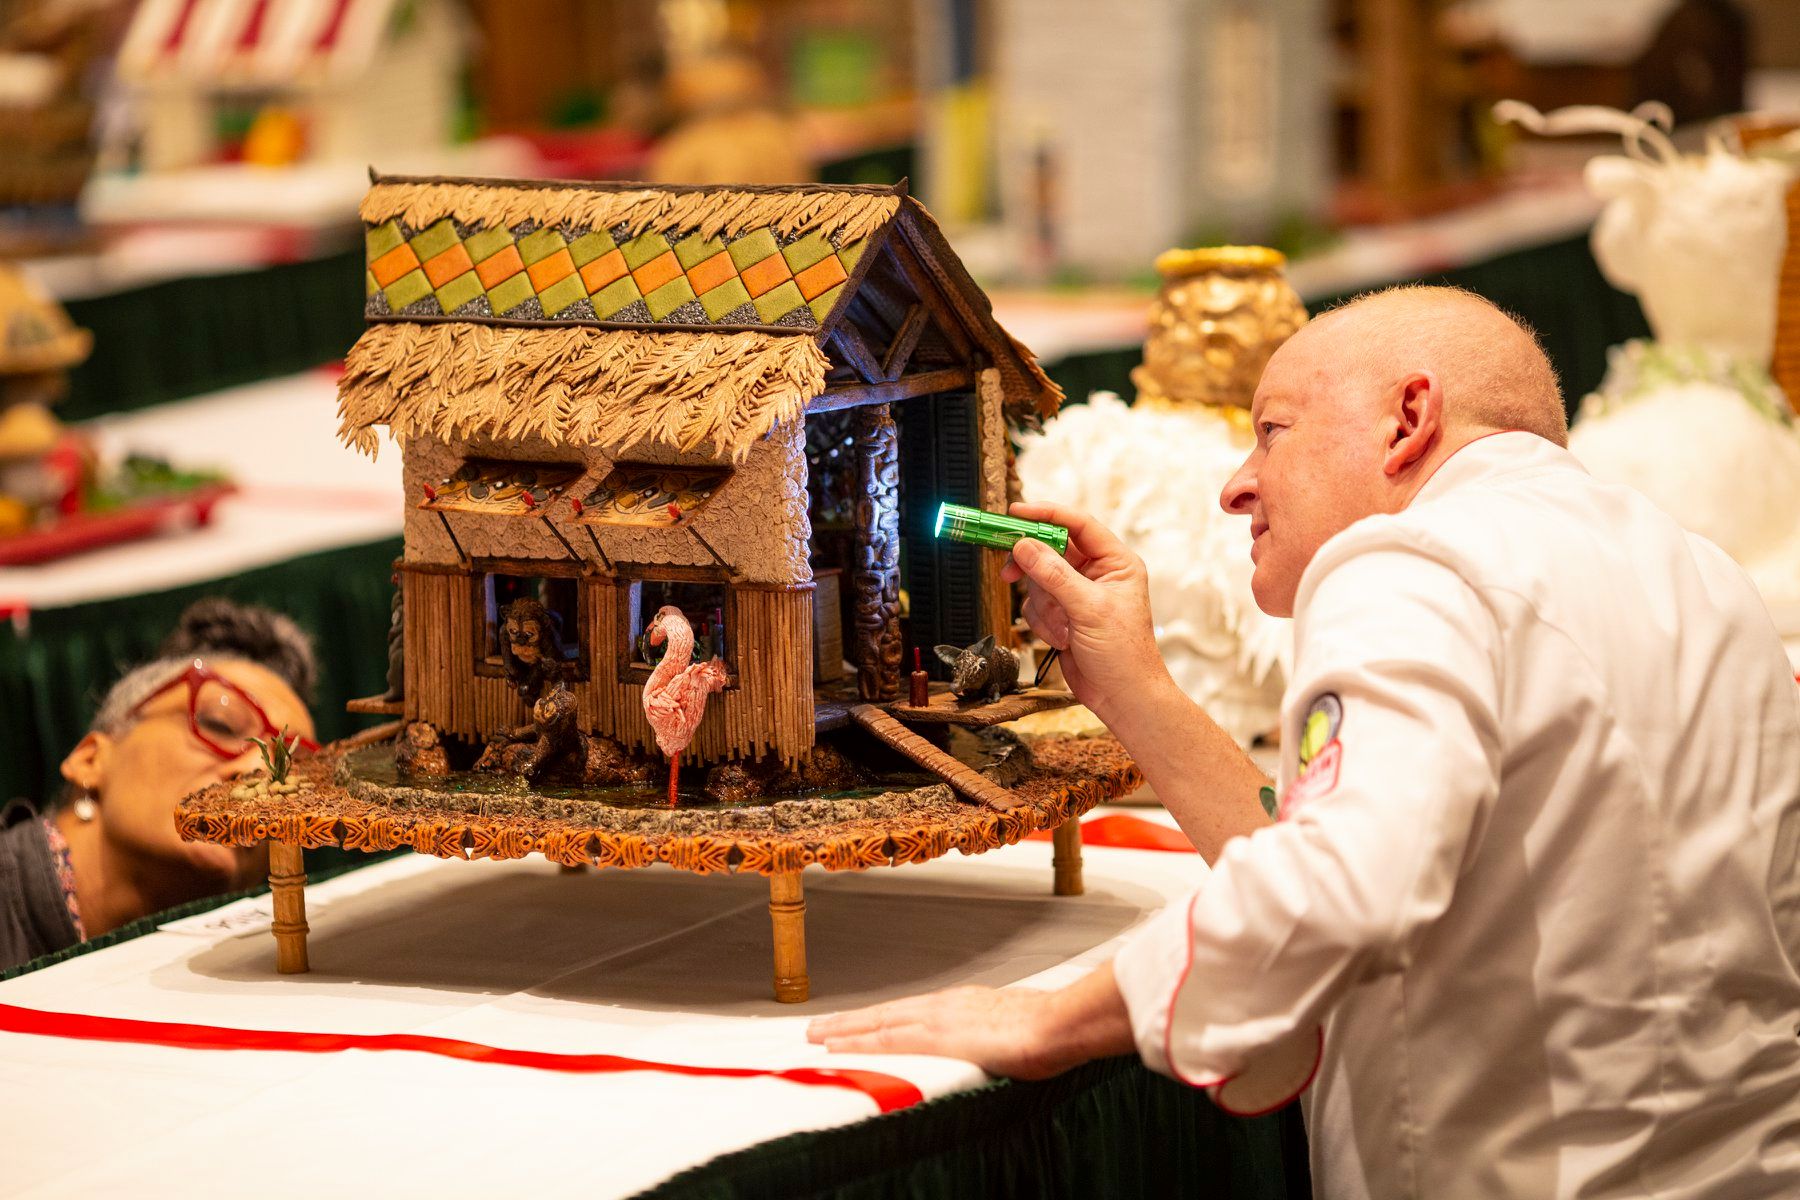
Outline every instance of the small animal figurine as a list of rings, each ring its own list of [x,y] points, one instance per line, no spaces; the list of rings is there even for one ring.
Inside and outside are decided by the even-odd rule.
[[[447,752],[438,730],[427,722],[415,721],[406,725],[397,740],[396,765],[404,772],[411,775],[441,777],[449,774],[450,769]]]
[[[546,688],[560,676],[563,654],[555,623],[546,607],[537,599],[522,597],[511,602],[504,611],[500,633],[501,655],[507,678],[527,706],[534,706]]]
[[[577,705],[571,690],[561,679],[551,678],[531,707],[529,719],[524,725],[495,733],[474,768],[478,771],[492,771],[517,775],[533,783],[542,782],[555,771],[581,778],[588,753],[587,737],[579,728]]]
[[[981,696],[991,702],[1016,689],[1019,675],[1019,663],[1016,654],[1008,647],[997,645],[993,636],[989,635],[967,648],[939,644],[935,649],[936,656],[952,670],[952,692],[961,699]]]

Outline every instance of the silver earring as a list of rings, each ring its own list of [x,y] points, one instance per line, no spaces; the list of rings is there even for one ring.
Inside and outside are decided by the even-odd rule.
[[[73,802],[72,809],[77,820],[83,823],[91,823],[96,817],[98,813],[98,806],[91,796],[85,795],[78,798]]]

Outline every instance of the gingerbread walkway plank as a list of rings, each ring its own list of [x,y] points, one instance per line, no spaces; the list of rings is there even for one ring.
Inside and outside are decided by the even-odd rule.
[[[857,704],[850,709],[851,718],[890,747],[941,778],[957,791],[974,800],[998,811],[1009,811],[1021,803],[1010,792],[909,729],[882,709],[870,704]]]

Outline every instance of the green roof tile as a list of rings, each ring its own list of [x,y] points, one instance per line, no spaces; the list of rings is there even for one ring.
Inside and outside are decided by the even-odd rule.
[[[724,248],[724,243],[719,238],[703,239],[696,233],[673,246],[677,259],[684,271],[715,255]]]
[[[698,297],[710,320],[718,321],[726,314],[743,305],[750,303],[751,299],[741,280],[733,278]]]
[[[631,275],[625,275],[592,296],[593,306],[598,316],[604,319],[642,298]]]
[[[682,305],[696,298],[691,286],[684,275],[677,277],[643,297],[653,319],[660,320]]]
[[[754,302],[758,313],[764,323],[772,324],[784,315],[806,303],[794,281],[790,280],[756,298]]]
[[[411,239],[412,246],[421,261],[426,261],[441,253],[460,240],[451,220],[446,218],[437,222]]]
[[[471,270],[450,280],[436,292],[440,305],[446,313],[451,312],[479,296],[484,292],[478,276]]]
[[[779,251],[779,245],[768,229],[760,229],[734,240],[727,248],[739,272]]]
[[[566,276],[539,293],[539,299],[546,316],[552,316],[560,312],[574,302],[588,298],[578,274],[572,274]]]
[[[565,241],[560,232],[553,227],[540,228],[518,240],[518,248],[522,259],[528,266],[548,257],[565,247]]]
[[[831,309],[844,291],[846,284],[841,284],[815,297],[810,303],[810,306],[818,322],[823,323]]]
[[[670,250],[668,241],[659,233],[650,231],[624,244],[621,249],[628,266],[633,271]]]
[[[385,292],[390,308],[397,311],[431,294],[432,289],[428,280],[422,269],[415,269],[397,279],[386,288]]]
[[[576,239],[568,245],[574,262],[578,268],[611,252],[616,246],[613,238],[604,231],[591,231]]]
[[[834,249],[823,233],[815,231],[781,249],[792,271],[797,274],[833,253]]]
[[[368,260],[373,261],[400,245],[404,239],[400,231],[398,221],[392,220],[381,225],[366,230],[365,239]]]
[[[495,314],[504,314],[535,295],[527,273],[519,272],[501,282],[488,293],[491,306]]]
[[[862,254],[869,244],[869,239],[864,239],[836,251],[846,274],[853,274]]]
[[[474,262],[479,263],[513,242],[510,232],[502,229],[484,229],[473,234],[464,240],[464,245]]]

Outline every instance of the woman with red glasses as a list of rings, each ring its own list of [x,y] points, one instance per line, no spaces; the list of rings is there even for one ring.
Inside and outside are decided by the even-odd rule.
[[[66,800],[43,818],[17,804],[0,819],[0,970],[170,907],[255,882],[265,867],[260,851],[180,841],[171,813],[183,796],[261,764],[253,738],[271,738],[284,728],[312,750],[313,724],[302,697],[310,692],[315,670],[309,640],[289,619],[268,611],[207,599],[190,607],[154,661],[130,671],[107,693],[89,731],[61,763]]]

